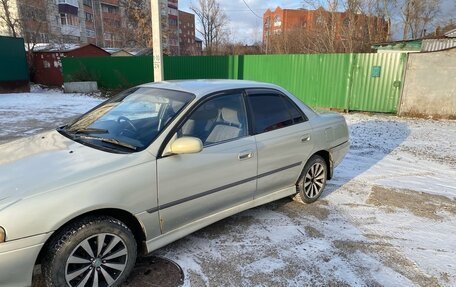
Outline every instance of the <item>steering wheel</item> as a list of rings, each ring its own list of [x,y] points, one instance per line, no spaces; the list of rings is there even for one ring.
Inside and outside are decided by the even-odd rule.
[[[131,120],[124,116],[119,116],[119,118],[117,120],[118,124],[123,126],[126,124],[127,127],[128,125],[128,128],[122,128],[124,129],[120,132],[123,133],[123,131],[127,131],[131,133],[132,132],[136,134],[138,131],[137,129]]]

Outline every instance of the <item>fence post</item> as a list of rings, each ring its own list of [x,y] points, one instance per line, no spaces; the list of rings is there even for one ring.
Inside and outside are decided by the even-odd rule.
[[[238,66],[237,79],[243,80],[244,78],[244,55],[238,55]]]
[[[352,90],[354,75],[357,64],[357,54],[351,53],[350,52],[349,65],[349,71],[347,77],[347,84],[346,91],[345,106],[346,112],[350,112],[350,104],[353,88]]]

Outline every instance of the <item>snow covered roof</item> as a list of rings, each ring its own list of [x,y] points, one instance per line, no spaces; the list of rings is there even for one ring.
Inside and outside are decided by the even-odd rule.
[[[452,38],[456,38],[456,29],[452,29],[454,30],[451,30],[447,32],[443,35],[445,35],[445,37]]]
[[[131,47],[129,48],[104,48],[102,49],[111,54],[118,53],[118,52],[123,51],[132,55],[137,56],[143,56],[152,55],[152,48],[136,47]]]
[[[46,43],[36,43],[33,48],[33,52],[66,52],[74,50],[86,45],[88,44],[84,44],[82,45],[80,44],[66,43],[62,44]]]
[[[93,44],[86,44],[64,43],[60,43],[62,44],[54,43],[37,43],[33,45],[32,44],[29,46],[26,42],[25,47],[27,51],[30,48],[35,52],[69,52],[89,45],[93,46],[102,50],[103,49]]]

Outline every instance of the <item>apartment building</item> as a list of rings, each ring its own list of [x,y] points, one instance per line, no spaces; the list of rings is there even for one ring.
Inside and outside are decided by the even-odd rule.
[[[331,12],[321,8],[315,10],[299,9],[283,9],[278,7],[274,10],[268,9],[263,16],[263,43],[267,44],[271,37],[296,29],[300,29],[303,31],[309,31],[318,32],[319,30],[326,29],[330,26],[334,30],[338,40],[344,40],[344,34],[350,26],[351,34],[361,36],[369,30],[373,31],[377,34],[378,38],[386,40],[390,32],[390,23],[382,17],[369,16],[361,13],[356,13],[353,17],[346,12]]]
[[[201,49],[196,41],[195,32],[195,16],[194,14],[182,11],[179,11],[179,35],[180,55],[201,55]]]
[[[116,47],[122,44],[122,27],[124,27],[122,20],[123,9],[120,6],[119,0],[83,0],[83,18],[85,29],[85,33],[88,43],[95,44],[104,47]]]
[[[121,44],[122,30],[122,10],[120,6],[119,0],[57,0],[57,10],[50,10],[54,7],[53,2],[56,0],[47,0],[51,9],[48,10],[50,14],[59,15],[55,16],[56,22],[50,20],[50,24],[56,35],[61,37],[63,43],[91,43],[103,47],[114,47]]]
[[[43,42],[49,41],[50,37],[50,31],[47,22],[48,21],[46,9],[47,0],[9,0],[7,3],[7,11],[4,10],[4,6],[0,5],[0,15],[5,16],[8,11],[9,17],[9,23],[6,22],[0,19],[0,35],[11,36],[20,36],[24,37],[26,41]]]
[[[9,11],[13,19],[18,20],[15,29],[16,35],[24,37],[25,42],[38,43],[90,43],[102,47],[122,47],[127,44],[126,35],[129,29],[133,29],[128,25],[126,9],[120,0],[9,0],[10,6]],[[178,0],[162,0],[161,10],[164,51],[171,55],[194,54],[195,34],[195,19],[193,14],[183,12],[178,10]],[[0,19],[0,35],[13,35],[13,30]],[[143,0],[144,13],[143,18],[150,14],[150,0]],[[4,14],[2,7],[0,7],[0,14]]]
[[[168,27],[163,27],[163,31],[167,34],[167,42],[165,45],[169,46],[169,51],[171,55],[180,55],[179,36],[179,19],[178,0],[168,0],[167,6],[168,10],[161,14],[163,15],[167,13],[168,21],[162,21]]]
[[[11,0],[9,10],[16,22],[15,30],[18,36],[24,37],[26,42],[43,43],[49,42],[62,43],[90,43],[105,47],[109,47],[116,46],[121,44],[122,10],[119,4],[119,0]],[[7,26],[2,20],[0,26],[0,34],[12,36],[13,34],[12,28]],[[0,13],[5,13],[4,9],[0,9]]]

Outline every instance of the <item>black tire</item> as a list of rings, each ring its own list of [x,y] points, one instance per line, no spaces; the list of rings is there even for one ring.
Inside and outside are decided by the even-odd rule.
[[[325,187],[328,173],[328,170],[326,162],[321,156],[317,155],[313,155],[308,161],[305,166],[301,175],[297,183],[297,193],[294,199],[300,202],[305,203],[313,203],[319,198]]]
[[[134,236],[129,228],[122,222],[114,218],[106,216],[98,217],[87,217],[68,225],[60,231],[46,247],[44,257],[42,261],[42,272],[45,285],[51,287],[72,286],[76,286],[81,282],[86,279],[85,286],[91,286],[97,276],[99,280],[99,286],[117,286],[123,282],[129,275],[135,264],[137,253],[137,245]],[[72,263],[75,258],[83,258],[84,263]],[[80,275],[72,279],[70,278],[83,269],[86,270]],[[91,258],[90,250],[95,257]],[[120,266],[124,269],[116,269]],[[88,245],[89,250],[85,251]]]

